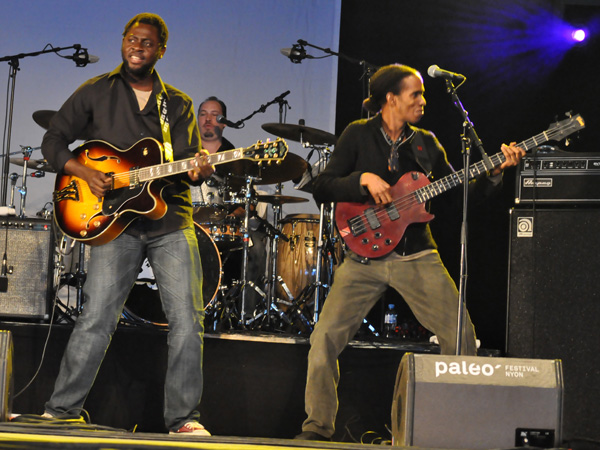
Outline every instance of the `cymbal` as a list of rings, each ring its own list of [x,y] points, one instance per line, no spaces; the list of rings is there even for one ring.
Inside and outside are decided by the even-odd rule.
[[[292,153],[287,153],[283,160],[269,164],[261,164],[248,160],[239,160],[217,166],[217,172],[224,174],[230,174],[238,178],[240,184],[244,181],[240,180],[248,175],[257,178],[254,183],[256,185],[263,185],[281,183],[301,177],[308,168],[308,164],[304,158]],[[234,180],[233,185],[238,185]]]
[[[308,202],[309,200],[303,197],[288,196],[282,195],[258,195],[256,198],[258,202],[270,203],[274,205],[279,206],[286,203],[297,203]]]
[[[222,221],[228,215],[228,210],[220,205],[215,206],[209,206],[193,207],[193,214],[194,222],[201,223],[201,224],[208,223],[213,223]]]
[[[48,130],[50,125],[50,121],[57,112],[53,110],[38,110],[33,113],[32,116],[35,122],[40,126],[46,130]],[[89,129],[85,129],[81,135],[77,136],[77,140],[85,140],[83,141],[89,140]]]
[[[56,113],[58,111],[50,110],[37,110],[32,115],[33,119],[38,125],[47,130],[49,127],[50,122],[52,118]]]
[[[56,171],[48,164],[47,160],[43,159],[29,159],[27,162],[27,167],[34,170],[39,171],[52,172]],[[9,159],[11,163],[22,167],[24,164],[23,158],[18,158],[14,157]]]
[[[307,142],[311,144],[320,145],[327,144],[334,145],[337,141],[337,137],[329,132],[301,125],[290,124],[270,123],[266,123],[261,126],[264,130],[279,137],[300,142]]]

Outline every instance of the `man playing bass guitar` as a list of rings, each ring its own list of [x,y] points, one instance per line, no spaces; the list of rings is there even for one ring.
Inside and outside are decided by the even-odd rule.
[[[397,244],[381,257],[368,258],[351,251],[335,272],[335,279],[311,338],[305,398],[305,407],[308,416],[297,439],[327,440],[332,438],[337,411],[338,356],[359,329],[363,319],[389,286],[400,293],[422,325],[438,336],[442,354],[455,354],[458,301],[458,292],[455,284],[441,261],[427,223],[411,223]],[[390,65],[379,69],[371,79],[371,96],[363,103],[367,109],[377,114],[371,119],[357,121],[349,125],[339,139],[328,165],[314,183],[314,197],[317,202],[366,202],[370,199],[377,205],[387,205],[393,201],[392,188],[404,174],[426,174],[438,179],[454,172],[442,147],[433,134],[413,126],[423,117],[425,104],[423,80],[419,72],[405,65]],[[482,176],[472,187],[484,194],[500,188],[503,168],[517,165],[524,153],[522,149],[513,144],[502,146],[506,161]],[[476,342],[473,324],[467,314],[464,324],[461,355],[476,355]],[[341,233],[347,225],[337,223]]]

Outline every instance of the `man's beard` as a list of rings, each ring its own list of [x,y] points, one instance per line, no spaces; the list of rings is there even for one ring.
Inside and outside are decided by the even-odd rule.
[[[205,131],[202,137],[206,139],[217,138],[214,140],[220,140],[222,136],[222,129],[219,127],[215,127],[211,130],[209,130]]]
[[[129,64],[126,58],[122,56],[123,63],[125,67],[126,72],[135,78],[140,80],[146,78],[151,75],[154,67],[155,62],[148,63],[143,65],[137,69],[132,69]]]

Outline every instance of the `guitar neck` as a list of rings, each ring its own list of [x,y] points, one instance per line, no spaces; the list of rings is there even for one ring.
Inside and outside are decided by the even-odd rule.
[[[465,182],[465,168],[453,173],[415,191],[418,200],[421,204]],[[496,168],[506,161],[506,157],[501,151],[489,157],[491,167],[483,160],[474,164],[469,167],[468,176],[469,180],[489,170]],[[563,130],[548,130],[515,145],[527,151],[556,137]]]
[[[135,170],[133,175],[139,182],[143,182],[190,171],[196,167],[195,158],[192,157],[187,159],[179,160],[142,168]],[[208,162],[212,165],[216,165],[232,161],[243,158],[245,148],[239,148],[231,150],[225,151],[208,155]]]

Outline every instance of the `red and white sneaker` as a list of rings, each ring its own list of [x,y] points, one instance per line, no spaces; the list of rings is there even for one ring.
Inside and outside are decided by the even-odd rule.
[[[177,430],[175,431],[170,431],[169,434],[176,434],[184,436],[211,436],[211,434],[207,431],[203,425],[196,421],[189,421]]]

